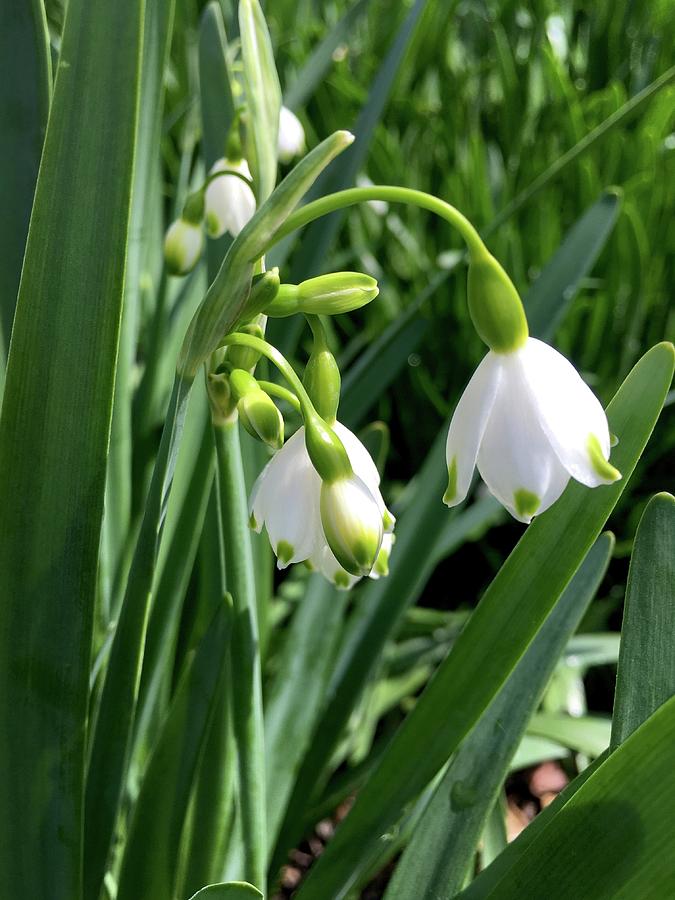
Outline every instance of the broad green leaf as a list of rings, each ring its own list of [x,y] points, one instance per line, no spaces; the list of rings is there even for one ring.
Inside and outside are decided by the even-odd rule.
[[[205,8],[200,21],[199,43],[200,102],[203,127],[203,156],[208,169],[224,155],[227,136],[234,118],[235,106],[231,89],[231,78],[227,57],[227,40],[221,7],[217,0],[211,0]]]
[[[111,4],[98,0],[70,0],[52,105],[38,180],[14,325],[0,429],[0,580],[4,589],[0,613],[0,726],[5,736],[0,746],[0,767],[11,774],[2,788],[2,808],[9,812],[0,823],[0,894],[18,899],[42,896],[47,884],[53,900],[76,900],[82,896],[82,798],[92,622],[124,274],[137,111],[142,2],[129,0]]]
[[[9,344],[29,222],[50,102],[51,71],[47,25],[42,0],[25,0],[19,3],[4,3],[0,41],[0,84],[4,86],[0,94],[0,194],[3,204],[3,212],[0,218],[0,244],[2,251],[0,262],[0,399],[7,351]]]
[[[527,828],[522,831],[515,840],[508,844],[490,865],[478,875],[476,879],[459,895],[464,900],[482,900],[489,895],[505,873],[517,866],[521,857],[552,820],[588,779],[607,759],[609,752],[605,751],[564,788],[551,804],[541,810]]]
[[[159,735],[136,802],[126,842],[118,884],[117,900],[162,900],[174,896],[180,841],[194,777],[203,748],[222,671],[229,630],[229,614],[223,605],[214,618],[179,683],[166,720]]]
[[[356,0],[314,50],[295,77],[292,84],[284,93],[284,103],[290,109],[295,110],[304,105],[311,97],[317,87],[334,64],[333,53],[339,45],[348,41],[352,33],[354,26],[369,4],[370,0]]]
[[[675,499],[671,494],[661,493],[652,498],[646,507],[637,530],[629,573],[623,622],[612,727],[611,748],[615,749],[654,711],[675,693],[675,656],[673,649],[675,638]]]
[[[474,857],[478,841],[508,770],[509,762],[532,715],[569,637],[575,630],[595,593],[607,567],[614,541],[610,535],[603,535],[596,541],[545,622],[493,701],[454,756],[419,821],[411,840],[398,863],[386,893],[387,900],[432,896],[439,900],[453,897],[461,888]]]
[[[266,200],[272,192],[276,183],[279,118],[281,103],[281,91],[270,38],[264,15],[257,0],[239,0],[239,20],[248,118],[246,124],[253,139],[250,143],[249,158],[258,204]]]
[[[675,821],[672,810],[675,793],[675,770],[672,764],[672,747],[675,740],[675,698],[671,698],[632,734],[593,772],[522,854],[515,869],[510,869],[486,896],[506,900],[531,896],[554,897],[564,900],[586,896],[599,900],[660,900],[675,892],[675,856],[670,852],[675,836]]]
[[[607,408],[610,427],[620,440],[613,459],[625,478],[613,485],[592,491],[577,483],[570,484],[557,504],[534,521],[498,573],[449,654],[388,747],[382,761],[358,797],[357,802],[298,892],[298,898],[340,896],[359,876],[381,835],[396,823],[405,808],[437,772],[487,707],[529,644],[600,531],[619,498],[652,431],[672,379],[674,356],[672,344],[659,344],[642,357]],[[455,710],[453,716],[444,715],[448,708]],[[418,747],[425,747],[421,759]]]
[[[224,883],[209,885],[200,890],[189,899],[191,900],[256,900],[263,897],[262,893],[252,885],[246,882],[230,882]]]

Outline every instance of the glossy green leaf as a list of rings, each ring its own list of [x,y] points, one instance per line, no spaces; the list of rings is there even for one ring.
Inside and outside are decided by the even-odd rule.
[[[0,219],[0,245],[3,249],[0,264],[0,394],[1,398],[6,356],[9,344],[29,222],[50,102],[51,72],[47,26],[42,0],[28,0],[18,3],[4,3],[0,36],[0,84],[4,86],[0,94],[0,195],[3,199],[3,213]]]
[[[654,711],[675,693],[675,656],[673,649],[675,638],[675,499],[671,494],[661,493],[652,498],[645,509],[637,530],[630,567],[624,612],[612,727],[611,748],[615,749]]]
[[[203,127],[204,144],[203,149],[204,160],[208,169],[217,160],[224,155],[228,133],[234,117],[235,107],[231,89],[231,78],[227,56],[227,40],[221,7],[217,0],[211,0],[205,8],[200,21],[199,42],[200,102]]]
[[[268,198],[274,188],[277,170],[277,150],[281,93],[271,42],[264,15],[257,0],[239,0],[239,18],[246,96],[248,111],[247,128],[252,134],[249,161],[254,181],[256,196],[259,204]]]
[[[224,883],[209,885],[200,890],[189,899],[191,900],[256,900],[263,897],[262,893],[252,885],[246,882],[230,882]]]
[[[342,825],[297,894],[304,899],[329,895],[340,896],[359,876],[380,836],[396,823],[405,808],[436,773],[486,708],[529,644],[611,513],[652,431],[672,379],[674,356],[672,344],[660,344],[648,352],[636,365],[607,409],[611,430],[621,438],[613,459],[625,478],[611,486],[591,491],[577,483],[570,484],[557,504],[534,521],[498,573],[450,653],[388,747],[381,764],[365,786],[347,820]],[[449,707],[456,711],[451,718],[443,714]],[[421,759],[415,748],[426,747]]]
[[[4,783],[2,807],[16,813],[3,816],[0,826],[0,895],[31,898],[43,895],[47,883],[53,900],[76,900],[81,896],[82,834],[82,796],[93,610],[124,274],[137,108],[142,2],[129,0],[111,4],[98,0],[70,0],[50,117],[38,181],[15,319],[0,429],[0,578],[4,592],[0,612],[0,726],[4,735],[0,750],[1,768],[13,774]],[[74,191],[92,202],[73,203]]]
[[[584,895],[599,900],[660,900],[671,895],[675,889],[675,857],[670,851],[675,835],[675,820],[671,812],[675,793],[675,770],[672,764],[672,747],[675,740],[675,698],[671,698],[643,724],[593,772],[522,854],[516,868],[509,870],[486,896],[501,900],[531,896],[554,897],[564,900],[580,897],[580,884]]]
[[[181,835],[193,781],[205,740],[223,667],[228,636],[229,611],[223,605],[214,618],[180,681],[145,774],[129,828],[118,884],[117,900],[162,900],[174,896]]]
[[[595,593],[607,567],[614,543],[611,535],[603,535],[596,541],[532,642],[499,692],[451,761],[431,800],[421,817],[410,842],[397,866],[386,893],[387,900],[409,900],[421,896],[434,896],[436,900],[453,897],[461,888],[473,861],[478,841],[508,770],[509,761],[552,673],[569,636],[574,632]]]

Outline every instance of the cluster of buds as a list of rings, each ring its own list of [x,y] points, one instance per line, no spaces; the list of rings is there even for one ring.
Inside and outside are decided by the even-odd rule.
[[[202,255],[204,247],[204,229],[209,238],[216,239],[227,233],[233,238],[237,236],[256,212],[256,202],[249,165],[243,157],[238,133],[240,124],[237,118],[228,137],[226,154],[214,163],[204,184],[188,197],[180,217],[172,223],[166,233],[164,249],[167,269],[171,275],[184,276],[195,267]],[[279,123],[278,156],[286,164],[305,151],[305,136],[303,127],[296,115],[285,107],[281,107]]]

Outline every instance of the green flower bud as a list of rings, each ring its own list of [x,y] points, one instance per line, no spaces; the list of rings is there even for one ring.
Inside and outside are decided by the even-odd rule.
[[[283,446],[284,436],[284,420],[271,398],[260,389],[246,393],[239,401],[237,408],[242,425],[253,437],[262,441],[275,450],[279,450]]]
[[[315,408],[321,417],[331,424],[335,420],[339,403],[341,382],[340,372],[334,356],[326,346],[317,348],[315,344],[305,369],[303,377],[303,384],[306,389]]]
[[[259,361],[261,354],[257,351],[247,347],[234,345],[228,347],[226,353],[227,360],[233,368],[238,369],[245,370],[249,372],[253,370]],[[251,322],[237,329],[237,332],[250,335],[260,339],[264,339],[264,330],[258,322]]]
[[[355,576],[369,575],[375,565],[383,539],[383,528],[381,512],[375,499],[361,479],[353,474],[349,477],[341,478],[331,483],[323,481],[320,498],[320,511],[322,526],[326,540],[335,558],[347,572]]]
[[[167,270],[174,275],[185,275],[193,269],[201,257],[204,243],[204,236],[200,225],[194,224],[181,217],[173,222],[167,230],[164,243],[164,253]]]
[[[327,483],[332,483],[342,479],[349,478],[353,473],[352,467],[344,445],[325,421],[319,415],[306,415],[305,420],[305,442],[312,464],[323,481]]]
[[[252,317],[266,311],[267,307],[273,302],[279,290],[280,286],[279,269],[276,266],[268,271],[255,276],[252,282],[251,291],[246,303],[245,311],[246,315]]]
[[[367,304],[378,295],[379,289],[376,280],[365,274],[350,272],[342,272],[329,274],[306,280],[299,285],[281,285],[279,292],[272,303],[266,309],[266,314],[275,317],[284,317],[297,313],[335,315],[357,309]]]
[[[230,420],[236,408],[236,398],[233,396],[230,384],[230,380],[226,374],[222,373],[209,373],[207,380],[207,391],[211,410],[212,420],[214,425],[223,425]]]
[[[497,260],[486,251],[478,256],[472,255],[468,271],[468,301],[470,314],[475,328],[482,339],[496,353],[509,353],[523,346],[529,334],[525,313],[519,296],[512,282]]]

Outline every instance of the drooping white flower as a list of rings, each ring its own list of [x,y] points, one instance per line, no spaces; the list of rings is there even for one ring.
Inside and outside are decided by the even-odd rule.
[[[223,175],[209,182],[205,192],[206,228],[210,237],[217,238],[228,232],[235,238],[255,213],[256,205],[255,197],[250,185],[236,175]],[[222,158],[211,167],[209,176],[228,170],[237,172],[250,180],[252,175],[245,159],[233,160]]]
[[[280,112],[278,138],[278,157],[284,163],[289,163],[293,158],[302,154],[305,149],[305,134],[303,126],[297,116],[287,107],[282,106]]]
[[[305,444],[305,430],[302,426],[272,458],[256,481],[250,497],[250,524],[259,533],[265,525],[280,568],[285,568],[288,564],[306,561],[339,587],[348,588],[358,580],[339,563],[329,545],[322,525],[321,508],[322,481],[311,462]],[[344,517],[361,525],[359,515],[365,515],[366,532],[372,530],[371,509],[375,507],[380,518],[378,525],[381,533],[393,530],[394,519],[386,509],[379,487],[379,473],[370,455],[359,439],[341,423],[335,422],[332,427],[346,449],[354,474],[347,488],[341,487],[333,498],[333,517],[339,517],[339,504],[341,499],[345,502]]]
[[[612,483],[622,476],[608,461],[610,453],[610,435],[606,416],[601,404],[567,359],[548,345],[530,337],[518,349],[508,353],[488,352],[473,375],[456,408],[449,429],[446,447],[449,481],[444,501],[450,507],[465,500],[475,465],[491,492],[518,520],[526,523],[552,505],[562,493],[570,477],[590,487]]]
[[[172,223],[167,230],[164,242],[164,255],[169,272],[176,275],[184,275],[191,271],[199,260],[203,249],[204,237],[201,225],[190,222],[183,218],[179,218]]]

